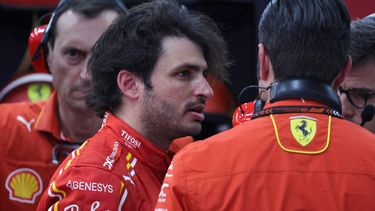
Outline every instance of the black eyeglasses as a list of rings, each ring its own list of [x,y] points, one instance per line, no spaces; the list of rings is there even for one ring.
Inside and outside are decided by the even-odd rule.
[[[341,87],[339,87],[338,91],[340,96],[344,93],[346,94],[350,103],[355,107],[360,109],[364,108],[367,104],[368,98],[374,95],[375,95],[375,91],[367,90],[369,89],[354,88],[344,89]]]

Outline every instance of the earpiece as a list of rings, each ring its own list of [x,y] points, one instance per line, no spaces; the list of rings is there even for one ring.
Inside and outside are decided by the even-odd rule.
[[[38,49],[39,46],[42,40],[47,25],[41,25],[41,26],[34,28],[30,34],[28,42],[29,50],[29,54],[31,59],[31,63],[34,68],[36,72],[43,73],[48,73],[47,64],[45,64],[45,56],[44,49]],[[38,54],[37,50],[39,50]]]
[[[236,108],[233,114],[232,123],[232,125],[233,127],[245,122],[251,120],[253,114],[257,113],[263,109],[264,103],[262,100],[258,99],[255,100],[250,102],[249,102],[241,104],[240,106]]]
[[[240,105],[240,106],[236,108],[233,114],[232,123],[232,125],[233,127],[250,120],[254,112],[254,101],[250,102],[248,102]]]
[[[342,118],[341,111],[341,103],[339,98],[337,94],[329,85],[322,82],[305,79],[288,79],[290,80],[277,81],[272,83],[270,87],[265,88],[254,85],[249,86],[245,88],[240,92],[239,99],[240,99],[244,91],[250,88],[270,89],[270,103],[282,100],[303,98],[304,99],[317,101],[330,107],[321,111],[322,112],[337,117]],[[251,102],[248,102],[240,105],[234,112],[232,121],[232,125],[235,126],[242,123],[266,114],[270,112],[281,113],[289,113],[288,109],[274,109],[271,111],[262,111],[265,103],[259,99]],[[298,110],[298,108],[293,109],[294,112]]]
[[[232,125],[233,127],[240,124],[245,122],[251,120],[253,114],[258,112],[262,110],[264,105],[263,101],[259,99],[256,99],[256,100],[249,102],[244,103],[237,107],[234,112],[233,114],[232,121]],[[246,91],[250,89],[259,89],[266,90],[266,88],[264,87],[260,87],[256,85],[250,85],[241,90],[240,94],[238,96],[238,102],[243,102],[242,97],[245,92]]]

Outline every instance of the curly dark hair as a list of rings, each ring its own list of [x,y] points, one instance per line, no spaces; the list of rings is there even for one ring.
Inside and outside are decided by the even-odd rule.
[[[208,73],[220,79],[227,79],[227,74],[226,67],[228,63],[227,60],[227,49],[220,31],[214,22],[208,17],[196,12],[191,11],[175,2],[170,0],[157,0],[149,3],[145,3],[131,9],[128,14],[118,18],[99,39],[93,48],[92,55],[88,64],[89,74],[91,74],[93,84],[93,88],[86,98],[87,104],[101,116],[103,116],[106,110],[116,111],[122,100],[122,95],[116,82],[119,71],[123,69],[133,72],[143,80],[147,88],[152,88],[150,78],[155,65],[159,58],[162,48],[162,41],[168,37],[179,37],[188,38],[202,48],[204,56],[208,65]]]

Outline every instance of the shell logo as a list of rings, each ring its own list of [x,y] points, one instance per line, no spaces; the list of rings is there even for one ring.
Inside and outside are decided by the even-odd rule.
[[[14,171],[8,175],[5,185],[7,190],[9,191],[9,199],[14,201],[18,201],[24,203],[34,204],[37,198],[42,192],[43,188],[43,184],[41,179],[38,173],[31,169],[27,168],[22,168]]]

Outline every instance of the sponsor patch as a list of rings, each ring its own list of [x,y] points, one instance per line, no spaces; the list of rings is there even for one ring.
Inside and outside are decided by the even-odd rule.
[[[113,191],[113,187],[111,184],[107,184],[95,182],[89,182],[79,181],[69,180],[65,187],[67,187],[73,190],[77,190],[95,192],[105,192],[112,193]]]
[[[290,129],[292,134],[295,139],[300,145],[304,147],[311,143],[311,142],[315,136],[317,129],[317,124],[316,119],[310,117],[302,116],[297,116],[295,117],[290,117]]]
[[[33,102],[46,99],[51,95],[52,89],[51,85],[50,85],[46,83],[33,83],[29,85],[27,89],[27,95],[30,101]]]
[[[121,130],[121,137],[123,138],[124,142],[127,147],[132,149],[139,148],[141,146],[141,142],[140,141],[136,139],[124,130]]]
[[[43,184],[41,178],[39,174],[33,170],[28,168],[20,168],[10,173],[7,178],[5,184],[6,188],[9,192],[9,199],[15,201],[25,203],[34,204],[37,198],[42,192],[43,188]]]
[[[134,168],[137,162],[137,158],[133,157],[132,153],[128,152],[128,154],[126,156],[127,163],[125,165],[126,169],[128,170],[129,174],[128,176],[124,175],[123,176],[124,181],[128,181],[129,182],[134,186],[136,186],[132,178],[134,177],[135,173],[135,172]]]
[[[163,183],[161,187],[161,190],[159,194],[158,202],[165,203],[166,201],[167,194],[166,194],[164,190],[165,188],[169,188],[169,184],[167,183]]]
[[[126,157],[126,159],[128,162],[126,164],[126,169],[131,173],[129,173],[132,178],[135,174],[134,168],[137,162],[137,158],[133,157],[131,153],[129,152]]]
[[[19,115],[17,115],[17,119],[16,117],[17,121],[18,121],[25,125],[25,126],[30,133],[32,131],[32,127],[31,127],[32,125],[35,121],[35,119],[31,119],[30,121],[27,121],[23,116]]]
[[[108,156],[106,158],[105,162],[103,163],[103,167],[107,167],[108,169],[112,169],[113,165],[115,161],[115,157],[117,153],[119,145],[119,142],[115,141],[111,154]]]
[[[63,211],[79,211],[79,206],[75,204],[71,204],[73,205],[69,205],[63,209],[65,210]]]

